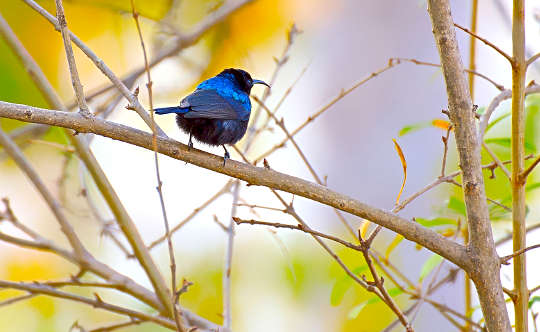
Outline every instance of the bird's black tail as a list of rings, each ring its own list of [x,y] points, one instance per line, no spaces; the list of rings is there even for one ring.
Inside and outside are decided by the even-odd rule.
[[[186,110],[178,106],[174,106],[176,107],[171,107],[159,108],[155,109],[155,114],[160,114],[158,115],[173,113],[186,113]]]

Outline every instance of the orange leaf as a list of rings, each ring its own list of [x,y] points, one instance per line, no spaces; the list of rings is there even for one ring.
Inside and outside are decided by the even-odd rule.
[[[433,126],[441,129],[448,130],[450,124],[448,121],[439,119],[434,119],[432,122],[432,124]]]
[[[394,144],[397,152],[400,158],[403,168],[404,177],[403,180],[402,185],[396,199],[396,205],[400,204],[399,203],[399,200],[404,188],[406,182],[407,176],[407,166],[405,158],[403,152],[401,148],[395,139],[393,139]]]

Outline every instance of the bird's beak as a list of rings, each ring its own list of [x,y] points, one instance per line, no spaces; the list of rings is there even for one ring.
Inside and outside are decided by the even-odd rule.
[[[271,88],[271,86],[265,82],[261,80],[254,79],[253,81],[253,85],[256,84],[261,84],[265,85],[269,88]]]

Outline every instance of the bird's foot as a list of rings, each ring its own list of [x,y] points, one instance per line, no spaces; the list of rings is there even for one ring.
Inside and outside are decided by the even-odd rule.
[[[229,155],[228,151],[226,151],[223,158],[223,167],[225,167],[226,161],[226,160],[230,159],[230,153]]]
[[[193,143],[194,142],[190,141],[188,143],[188,150],[191,150],[193,147]]]

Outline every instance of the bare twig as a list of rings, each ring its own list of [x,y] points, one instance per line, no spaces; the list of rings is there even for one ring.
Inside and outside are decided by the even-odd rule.
[[[236,213],[240,190],[240,183],[237,179],[233,184],[232,192],[233,198],[230,219],[226,229],[227,237],[227,242],[224,265],[223,282],[223,312],[224,320],[223,324],[225,328],[231,328],[232,324],[232,280],[231,276],[232,272],[232,264],[235,233],[234,220]]]
[[[79,112],[84,116],[91,116],[84,94],[83,87],[80,81],[80,78],[77,69],[68,29],[63,7],[62,0],[55,0],[58,23],[63,40],[65,49],[73,87],[79,107]]]
[[[304,122],[294,130],[290,132],[290,135],[294,137],[297,134],[308,125],[324,113],[339,101],[356,89],[377,76],[392,68],[399,63],[397,63],[390,58],[386,66],[370,74],[369,76],[354,84],[350,88],[343,90],[341,90],[340,93],[324,106],[317,111],[312,115],[307,118],[305,122]],[[288,140],[288,137],[254,159],[254,162],[257,163],[265,158],[277,150],[285,146],[285,144]]]
[[[484,38],[483,38],[472,32],[466,28],[454,22],[454,26],[458,28],[477,39],[481,41],[496,51],[503,56],[511,63],[513,63],[513,58],[495,45]]]
[[[521,181],[527,182],[526,181],[526,180],[529,175],[540,162],[540,156],[538,156],[529,167],[526,168],[520,175]]]
[[[70,131],[65,131],[66,135],[77,151],[77,155],[81,158],[115,217],[119,225],[138,258],[149,278],[159,294],[167,294],[159,290],[166,289],[163,279],[145,247],[139,233],[130,217],[97,161],[88,147],[86,140],[79,135],[73,136]],[[42,71],[3,19],[0,16],[0,32],[6,40],[11,48],[25,66],[34,82],[50,106],[63,111],[67,110]],[[97,261],[87,253],[82,264],[91,271],[107,279],[123,280],[126,292],[162,311],[163,305],[155,301],[155,296],[146,289],[128,278],[111,269],[107,266]],[[65,254],[61,255],[68,259],[74,259]],[[43,10],[38,5],[37,10]],[[47,13],[55,21],[57,20]],[[164,297],[168,302],[168,298]]]
[[[132,317],[132,319],[126,322],[113,324],[106,326],[101,327],[88,330],[88,332],[110,332],[119,329],[127,327],[139,325],[145,323],[144,321],[137,319],[133,319]]]
[[[511,177],[512,177],[510,172],[504,165],[497,156],[487,145],[483,140],[482,145],[482,147],[486,150],[493,160],[510,181]]]
[[[505,90],[504,86],[496,82],[487,76],[478,72],[475,70],[471,68],[467,69],[464,70],[472,76],[477,76],[485,80],[490,83],[496,88],[501,91]],[[418,65],[436,67],[440,68],[442,66],[439,64],[417,60],[418,59],[402,58],[393,58],[394,60],[399,62],[401,61],[405,62],[409,62]],[[471,40],[476,40],[473,38],[471,38]]]
[[[511,240],[512,240],[512,233],[509,233],[509,234],[501,238],[494,243],[496,244],[494,245],[499,246]],[[534,230],[539,229],[540,229],[540,223],[536,223],[538,224],[528,226],[526,229],[526,233],[528,233]]]
[[[512,90],[504,90],[492,100],[481,117],[480,122],[478,128],[478,135],[481,140],[485,133],[487,127],[489,123],[490,118],[493,113],[502,102],[503,101],[511,98],[512,94]],[[531,84],[525,88],[525,96],[534,93],[540,93],[540,85],[536,84]]]
[[[509,263],[508,261],[515,257],[520,255],[528,251],[536,248],[540,248],[540,244],[536,244],[522,249],[515,252],[511,254],[500,258],[501,264],[508,265]]]
[[[301,31],[297,28],[295,24],[292,24],[287,34],[287,42],[281,55],[279,59],[275,59],[276,66],[273,73],[269,83],[270,86],[274,86],[279,73],[283,66],[288,62],[289,58],[289,54],[293,44],[297,36]],[[254,136],[257,132],[255,126],[252,126],[249,130],[248,134],[244,148],[244,153],[248,152],[254,140]],[[252,123],[256,125],[258,121],[261,111],[262,104],[260,102],[258,106],[254,111],[252,117]],[[265,89],[263,95],[260,100],[264,103],[271,94],[271,89]]]
[[[102,72],[106,76],[108,77],[115,86],[129,102],[131,106],[147,124],[152,129],[152,122],[150,117],[146,111],[139,102],[135,95],[124,85],[112,71],[86,44],[70,31],[68,31],[69,37],[93,62]],[[49,21],[54,26],[57,31],[61,31],[61,27],[58,20],[35,2],[32,0],[23,0],[26,4],[35,10]],[[165,133],[156,124],[156,129],[160,136],[167,137]]]
[[[303,152],[295,140],[285,126],[283,119],[279,120],[276,117],[268,108],[263,101],[259,99],[255,96],[253,98],[266,112],[269,118],[272,118],[274,121],[280,128],[291,142],[314,179],[318,184],[323,185],[323,183],[315,170],[312,166]],[[336,214],[342,223],[350,233],[354,236],[355,232],[342,214],[338,210],[334,208]]]
[[[448,142],[451,130],[452,130],[452,125],[449,125],[447,131],[446,136],[443,136],[442,139],[444,147],[443,151],[443,155],[441,169],[441,177],[444,177],[445,175],[446,169],[446,165],[448,149]]]
[[[33,283],[13,282],[0,280],[0,288],[5,288],[16,289],[29,292],[31,294],[41,294],[87,304],[93,307],[102,309],[144,321],[152,322],[167,328],[175,329],[175,323],[170,319],[160,316],[155,316],[122,307],[105,302],[99,297],[92,299],[58,290],[50,286],[38,283]]]
[[[157,184],[156,189],[158,193],[165,228],[165,232],[167,239],[170,263],[171,279],[171,292],[170,297],[171,305],[167,306],[170,309],[172,309],[172,315],[174,318],[176,326],[178,332],[184,332],[186,330],[182,322],[178,311],[176,308],[175,296],[176,292],[176,266],[173,245],[172,245],[170,229],[162,190],[162,182],[160,174],[157,147],[157,134],[156,123],[154,117],[154,113],[152,87],[152,83],[149,65],[147,56],[146,49],[139,22],[139,15],[135,9],[134,0],[131,0],[132,15],[134,19],[142,49],[147,78],[147,83],[146,85],[148,92],[150,107],[150,112],[152,135],[152,145],[154,153],[154,158]]]
[[[20,150],[12,140],[6,135],[4,131],[0,129],[0,144],[30,180],[42,196],[55,216],[59,224],[62,231],[66,237],[77,256],[82,258],[88,254],[84,246],[72,227],[62,209],[59,203],[48,190],[40,177]]]
[[[368,282],[368,284],[373,285],[379,290],[382,297],[381,298],[387,305],[396,315],[402,324],[405,328],[407,332],[413,332],[414,330],[401,310],[396,304],[384,286],[384,280],[381,276],[380,278],[370,257],[369,250],[372,242],[374,238],[374,235],[367,240],[368,241],[362,239],[361,233],[359,230],[358,235],[360,243],[360,250],[363,255],[367,265],[373,278],[373,282]]]
[[[170,233],[173,234],[194,218],[196,215],[207,207],[213,202],[224,194],[230,192],[231,186],[234,181],[230,180],[222,188],[201,205],[193,210],[190,214],[179,223],[170,230]],[[167,236],[164,235],[159,238],[155,240],[150,244],[148,248],[151,249],[155,248],[158,244],[166,240]]]
[[[539,58],[540,58],[540,53],[536,53],[536,54],[529,58],[527,61],[526,65],[528,66],[530,65]]]
[[[342,239],[338,237],[330,235],[305,227],[301,224],[295,225],[271,222],[259,221],[251,219],[252,220],[247,220],[236,217],[234,217],[233,220],[238,225],[242,224],[261,225],[278,228],[286,228],[294,230],[298,230],[307,233],[324,238],[325,238],[343,245],[354,250],[360,251],[360,246],[349,242]]]
[[[206,18],[195,25],[192,29],[190,33],[186,34],[177,33],[174,39],[167,43],[165,47],[159,51],[154,58],[150,60],[149,67],[152,68],[167,59],[176,55],[186,48],[195,44],[211,29],[228,18],[232,14],[255,0],[237,0],[235,1],[230,1],[223,5],[217,10],[209,14]],[[145,66],[142,66],[124,77],[122,81],[126,86],[130,87],[145,71]],[[113,88],[117,87],[117,83],[112,84],[96,91],[88,96],[89,100]]]

